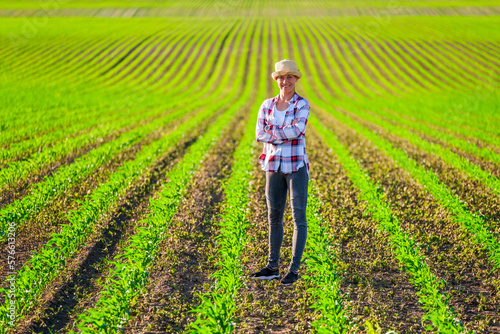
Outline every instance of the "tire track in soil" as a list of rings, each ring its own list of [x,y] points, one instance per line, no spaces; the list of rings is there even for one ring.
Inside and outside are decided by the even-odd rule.
[[[341,292],[348,293],[346,303],[347,313],[361,326],[368,320],[373,324],[379,324],[384,331],[391,329],[403,332],[421,331],[420,319],[425,312],[420,308],[415,289],[409,282],[407,275],[401,272],[399,263],[392,252],[387,240],[387,233],[378,229],[378,222],[365,213],[366,204],[357,200],[357,191],[335,156],[335,152],[331,152],[317,132],[312,128],[309,144],[311,161],[316,162],[311,169],[311,174],[319,188],[319,199],[325,204],[321,213],[329,223],[330,227],[328,232],[336,238],[332,242],[340,244],[340,256],[338,260],[344,270]],[[333,129],[339,140],[351,150],[358,148],[362,150],[367,146],[367,142],[352,133],[348,133],[346,128],[335,128],[329,120],[325,120],[324,114],[319,112],[315,113],[324,125]]]
[[[134,233],[137,223],[147,212],[148,203],[147,199],[157,191],[165,174],[179,161],[188,147],[194,142],[199,134],[205,131],[208,124],[204,124],[182,140],[167,154],[151,168],[151,175],[146,177],[141,176],[123,198],[115,210],[104,215],[94,232],[89,238],[86,245],[79,251],[77,256],[70,259],[64,272],[59,275],[56,281],[52,282],[40,300],[41,307],[32,311],[14,333],[30,333],[34,330],[49,333],[49,326],[54,330],[65,330],[76,320],[74,316],[91,307],[96,302],[97,294],[101,288],[101,281],[109,270],[106,260],[111,259],[121,251],[124,242]]]
[[[125,333],[176,333],[184,330],[189,322],[195,320],[195,315],[188,312],[201,301],[194,293],[198,292],[202,293],[209,285],[213,284],[212,280],[207,276],[216,270],[217,252],[215,241],[218,234],[217,215],[221,213],[220,207],[224,199],[222,185],[231,173],[232,155],[242,135],[248,112],[246,107],[223,133],[220,141],[210,150],[190,185],[186,196],[173,219],[169,233],[162,246],[157,261],[151,270],[151,278],[147,293],[140,296],[137,310],[131,311],[131,320],[125,329]]]
[[[480,246],[474,245],[472,241],[472,236],[466,233],[456,231],[463,231],[458,224],[453,222],[446,209],[440,206],[433,197],[404,170],[396,166],[393,161],[371,144],[364,145],[351,146],[352,155],[359,161],[374,181],[379,183],[383,188],[395,216],[399,219],[402,229],[407,231],[421,244],[421,248],[428,263],[436,276],[445,280],[447,284],[443,292],[451,296],[450,306],[454,308],[455,312],[466,325],[468,329],[480,330],[484,324],[479,320],[487,315],[493,319],[500,320],[496,311],[500,305],[499,289],[489,282],[497,276],[491,272],[487,254],[481,251]],[[341,123],[331,121],[330,124],[336,133],[343,131],[348,132]],[[483,312],[477,312],[481,297],[489,300]]]

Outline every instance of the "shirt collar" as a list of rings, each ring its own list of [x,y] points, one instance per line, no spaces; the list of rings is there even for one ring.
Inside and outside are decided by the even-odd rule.
[[[298,94],[294,91],[294,93],[290,101],[290,103],[294,103],[296,102],[298,98]],[[277,101],[279,96],[279,92],[278,95],[274,97],[272,101],[271,108],[272,109],[274,105]]]

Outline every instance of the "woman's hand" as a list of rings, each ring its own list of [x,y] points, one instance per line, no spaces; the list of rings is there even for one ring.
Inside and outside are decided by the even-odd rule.
[[[292,126],[297,124],[299,121],[298,119],[294,119],[291,124]]]

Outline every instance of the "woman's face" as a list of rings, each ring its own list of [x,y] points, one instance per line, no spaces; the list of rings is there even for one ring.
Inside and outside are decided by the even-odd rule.
[[[276,78],[277,83],[279,88],[282,93],[287,93],[294,92],[295,88],[295,83],[297,82],[298,78],[293,75],[289,74],[285,75],[281,75]]]

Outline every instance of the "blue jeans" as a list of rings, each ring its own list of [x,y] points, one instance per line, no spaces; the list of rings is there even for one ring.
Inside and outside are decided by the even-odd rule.
[[[294,225],[294,230],[292,248],[292,257],[290,267],[290,271],[298,272],[306,241],[307,233],[306,211],[308,184],[309,177],[305,165],[296,172],[289,174],[284,174],[280,172],[266,172],[266,198],[268,211],[269,233],[269,246],[268,267],[275,268],[279,266],[280,250],[283,238],[283,219],[288,190],[290,194],[290,201]]]

